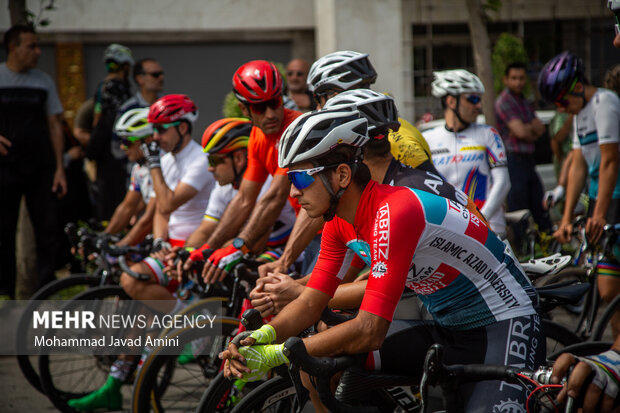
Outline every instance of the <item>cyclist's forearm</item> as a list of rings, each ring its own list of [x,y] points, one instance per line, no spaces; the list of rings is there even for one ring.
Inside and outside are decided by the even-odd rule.
[[[330,298],[327,294],[311,288],[305,288],[299,296],[284,307],[270,323],[274,328],[276,332],[276,341],[279,343],[286,341],[287,338],[297,335],[305,329],[319,321],[322,311],[326,306]]]
[[[144,240],[147,235],[152,232],[153,227],[154,211],[155,203],[148,203],[146,211],[143,214],[138,221],[126,235],[118,244],[119,246],[130,245],[135,245],[139,243]]]
[[[276,193],[271,196],[264,195],[257,203],[249,218],[248,223],[243,229],[239,235],[248,245],[252,246],[267,233],[271,231],[271,229],[281,213],[284,206],[287,201],[286,193],[283,198]]]
[[[208,220],[204,219],[198,229],[191,234],[186,241],[185,246],[192,248],[198,248],[205,244],[209,237],[213,232],[218,225],[218,221]]]
[[[491,218],[499,209],[504,202],[507,196],[511,186],[509,175],[507,167],[496,167],[491,170],[491,177],[493,181],[491,188],[484,205],[480,210],[487,220]]]
[[[364,294],[367,282],[367,280],[362,280],[364,281],[353,282],[345,284],[341,284],[336,291],[333,298],[328,303],[329,308],[340,309],[351,309],[358,308],[361,304]]]
[[[105,228],[105,233],[111,234],[115,234],[121,231],[126,228],[130,221],[135,211],[125,202],[121,202],[116,209],[106,229]]]
[[[254,206],[254,202],[244,198],[238,193],[228,205],[223,214],[217,227],[210,236],[207,242],[212,248],[219,248],[227,241],[233,238],[238,234],[240,229],[247,219],[251,212]]]
[[[322,218],[310,218],[304,209],[302,208],[299,212],[292,231],[280,260],[285,268],[290,267],[314,238],[325,223]]]
[[[582,159],[574,159],[578,157],[574,155],[571,164],[567,183],[566,198],[562,222],[568,224],[572,220],[573,212],[578,200],[582,189],[585,183],[586,173],[585,164]]]
[[[601,163],[599,169],[599,184],[595,208],[593,212],[593,217],[605,219],[611,200],[614,188],[616,184],[618,172],[618,164],[617,151],[616,156],[610,159],[606,159],[603,155],[601,158]]]

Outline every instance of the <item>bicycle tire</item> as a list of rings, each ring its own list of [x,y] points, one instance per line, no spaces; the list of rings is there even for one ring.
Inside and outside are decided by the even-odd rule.
[[[547,355],[558,353],[562,348],[583,342],[577,335],[567,328],[550,320],[544,319],[542,321],[542,327],[547,339]]]
[[[41,383],[46,395],[57,409],[64,413],[76,413],[77,411],[66,404],[69,399],[78,398],[90,393],[103,385],[108,377],[109,367],[117,356],[105,356],[79,355],[39,355],[39,368]],[[90,300],[99,300],[110,298],[132,301],[126,292],[119,286],[104,286],[94,288],[78,295],[71,301]],[[64,377],[67,372],[72,374],[77,373],[82,375],[78,378]],[[76,363],[84,364],[84,360],[88,364],[78,370],[73,369]]]
[[[607,306],[605,310],[598,320],[594,329],[591,337],[591,341],[602,341],[605,331],[611,319],[620,306],[620,295],[617,295]]]
[[[273,412],[291,412],[296,411],[297,397],[295,388],[290,378],[281,376],[276,376],[260,385],[241,399],[241,400],[233,409],[230,413],[238,413]]]
[[[91,288],[100,284],[101,278],[97,276],[86,274],[76,274],[67,278],[56,280],[39,289],[30,299],[18,323],[16,333],[16,348],[19,349],[25,347],[28,341],[29,327],[31,318],[25,314],[32,314],[33,311],[38,308],[40,301],[52,299],[69,299],[76,294],[83,292],[81,286]],[[44,393],[40,380],[40,376],[31,359],[32,355],[16,355],[17,361],[22,373],[29,383],[39,392]],[[68,294],[63,294],[64,290]]]
[[[163,354],[164,348],[160,347],[153,350],[142,366],[134,382],[132,401],[132,412],[137,413],[155,412],[159,413],[175,411],[194,411],[199,404],[203,391],[218,373],[221,362],[216,355],[225,348],[222,346],[213,354],[214,358],[205,357],[194,364],[183,365],[184,371],[179,374],[178,356]],[[188,327],[174,330],[168,333],[167,338],[178,338],[181,345],[202,337],[204,333],[202,329]],[[225,343],[232,337],[239,325],[239,320],[231,317],[220,317],[215,320],[222,324],[222,337],[226,338]],[[182,386],[173,381],[177,376]]]

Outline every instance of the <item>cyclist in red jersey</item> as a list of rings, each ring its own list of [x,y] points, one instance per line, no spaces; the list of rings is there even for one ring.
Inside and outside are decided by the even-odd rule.
[[[316,322],[338,286],[353,257],[357,255],[370,265],[371,273],[358,314],[350,320],[303,340],[309,355],[316,356],[368,353],[367,367],[397,374],[419,375],[426,350],[434,341],[444,344],[450,362],[501,364],[524,364],[528,369],[544,360],[544,337],[540,331],[540,320],[533,306],[538,296],[517,262],[505,252],[505,245],[484,223],[462,205],[431,193],[411,188],[382,185],[370,180],[370,171],[361,161],[361,147],[368,141],[366,121],[356,109],[339,107],[303,115],[287,128],[279,147],[279,165],[292,168],[287,173],[292,183],[291,195],[297,198],[310,217],[323,217],[326,221],[319,258],[307,286],[299,297],[288,305],[268,324],[255,331],[237,347],[233,344],[219,356],[226,361],[224,369],[226,375],[254,380],[264,376],[269,369],[288,362],[288,351],[281,342],[296,335]],[[489,411],[510,400],[523,407],[527,396],[523,388],[510,388],[498,382],[482,382],[460,390],[467,411]],[[412,321],[408,324],[391,318],[405,286],[417,292],[434,318],[433,322]],[[316,411],[323,411],[320,405],[315,404]]]
[[[253,250],[256,244],[271,228],[280,214],[288,196],[290,184],[286,176],[286,169],[278,166],[278,154],[277,145],[282,134],[286,128],[301,113],[284,108],[282,104],[283,83],[280,73],[272,63],[262,60],[255,60],[242,65],[233,76],[233,91],[240,102],[245,115],[249,117],[253,123],[248,150],[248,164],[238,191],[222,216],[218,226],[201,249],[216,248],[208,259],[203,272],[204,282],[211,283],[223,279],[226,275],[225,267],[230,266],[245,254]],[[269,190],[257,201],[258,196],[268,175],[273,177]],[[298,206],[291,198],[290,203],[299,211]],[[224,247],[225,243],[234,238],[233,243]]]

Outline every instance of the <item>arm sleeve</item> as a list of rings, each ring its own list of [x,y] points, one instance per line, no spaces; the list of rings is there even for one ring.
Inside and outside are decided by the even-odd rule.
[[[486,144],[487,158],[490,168],[500,167],[507,166],[507,159],[505,147],[501,138],[498,132],[495,128],[489,127],[487,131],[486,138]]]
[[[578,115],[573,117],[572,137],[572,149],[576,149],[581,148],[577,132],[577,119]]]
[[[353,259],[355,253],[347,248],[338,233],[340,229],[338,223],[339,218],[335,218],[324,226],[321,242],[320,253],[309,280],[306,286],[325,293],[333,297],[334,292],[344,277]]]
[[[481,210],[486,219],[490,219],[497,211],[504,202],[507,196],[511,186],[508,169],[505,165],[504,167],[491,168],[492,185],[486,200]]]
[[[391,322],[397,304],[402,294],[414,254],[425,227],[424,212],[418,197],[411,193],[398,192],[387,198],[379,207],[375,219],[371,241],[372,265],[364,297],[360,309],[374,314]]]

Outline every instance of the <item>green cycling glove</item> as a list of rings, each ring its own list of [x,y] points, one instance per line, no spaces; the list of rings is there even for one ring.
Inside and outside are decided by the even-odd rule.
[[[242,347],[238,350],[246,358],[246,366],[251,369],[251,372],[243,374],[243,379],[251,382],[266,378],[269,371],[273,368],[289,362],[288,358],[283,353],[284,344],[279,344],[275,345],[258,345]]]

